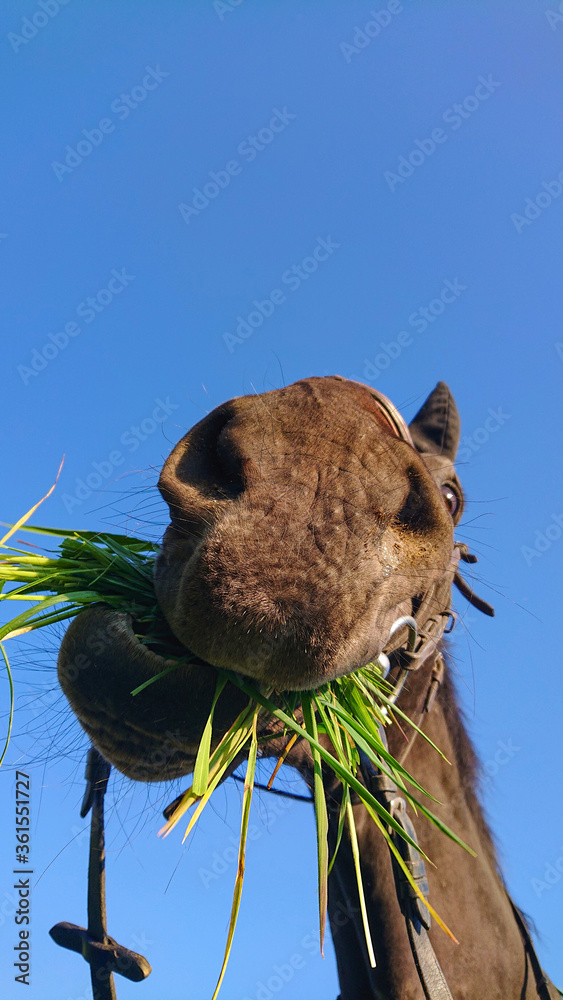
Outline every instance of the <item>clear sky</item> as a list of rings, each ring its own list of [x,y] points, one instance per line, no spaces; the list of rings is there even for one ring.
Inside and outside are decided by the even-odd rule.
[[[3,346],[2,465],[5,481],[1,519],[12,523],[50,487],[63,454],[67,457],[57,489],[38,519],[54,526],[138,531],[159,538],[167,515],[155,489],[157,472],[172,445],[205,413],[230,396],[286,385],[304,376],[336,373],[365,380],[385,392],[409,419],[440,378],[452,387],[464,424],[459,469],[469,500],[459,536],[479,554],[479,589],[497,608],[496,620],[486,619],[455,598],[464,619],[453,640],[461,697],[487,775],[486,802],[510,891],[539,927],[538,953],[552,979],[563,983],[563,855],[561,795],[561,574],[563,503],[561,473],[563,125],[563,17],[555,0],[336,2],[81,0],[3,0],[0,13],[3,101],[0,234]],[[231,842],[239,827],[240,789],[231,783],[220,792],[185,853],[177,835],[159,842],[160,810],[178,790],[132,785],[116,775],[109,791],[108,859],[110,934],[149,957],[154,972],[144,986],[118,981],[119,997],[210,997],[222,955],[235,870]],[[17,761],[33,774],[35,888],[33,898],[33,983],[26,995],[39,1000],[80,1000],[88,996],[88,969],[78,956],[57,950],[46,932],[59,919],[85,923],[86,835],[78,815],[86,740],[56,689],[55,663],[60,631],[13,647],[17,692],[15,731],[6,772],[0,776],[0,980],[3,997],[21,996],[12,978],[14,931],[11,891],[13,767]],[[254,1000],[274,969],[298,953],[302,965],[280,995],[297,1000],[338,995],[333,954],[321,961],[309,936],[316,926],[314,822],[310,808],[259,798],[239,925],[222,998]],[[312,274],[300,267],[321,240],[331,251]],[[7,709],[7,684],[0,681],[1,710]]]

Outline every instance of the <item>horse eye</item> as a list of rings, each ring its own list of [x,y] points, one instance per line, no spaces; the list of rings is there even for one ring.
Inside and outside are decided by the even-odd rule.
[[[445,485],[441,487],[441,492],[445,503],[452,517],[456,512],[459,506],[459,498],[451,486]]]

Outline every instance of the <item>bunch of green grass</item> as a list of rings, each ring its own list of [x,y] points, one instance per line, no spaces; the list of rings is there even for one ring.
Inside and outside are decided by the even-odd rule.
[[[218,667],[215,696],[197,754],[191,787],[182,795],[161,834],[167,834],[190,808],[194,808],[184,838],[190,833],[214,791],[242,750],[248,753],[237,873],[225,955],[213,1000],[217,997],[226,970],[239,909],[244,875],[247,830],[259,747],[264,738],[258,728],[259,713],[265,711],[282,723],[289,748],[299,736],[309,741],[314,767],[314,797],[317,833],[319,908],[321,951],[325,930],[328,876],[346,827],[353,853],[366,942],[372,966],[375,960],[365,901],[351,793],[356,792],[414,890],[421,895],[392,838],[394,833],[413,845],[426,860],[429,860],[359,778],[360,752],[364,753],[375,767],[391,777],[409,802],[465,849],[470,850],[419,798],[428,795],[417,781],[386,749],[380,730],[397,717],[417,728],[389,699],[390,689],[374,663],[312,691],[279,692]],[[139,627],[139,639],[166,656],[166,624],[159,610],[153,585],[153,569],[158,546],[144,540],[115,534],[68,531],[24,525],[31,512],[19,521],[0,543],[0,601],[31,601],[31,606],[0,628],[0,649],[8,671],[12,700],[7,745],[13,710],[12,672],[1,641],[75,616],[86,606],[100,602],[130,614]],[[213,714],[220,692],[229,680],[248,695],[248,704],[212,752]],[[336,848],[329,863],[327,810],[323,782],[322,764],[331,769],[343,785]],[[16,547],[5,544],[18,528],[58,540],[58,548],[42,555],[36,546]],[[439,925],[452,937],[451,932],[429,906]],[[132,695],[160,679],[161,674],[135,690]],[[318,737],[328,736],[331,750]]]

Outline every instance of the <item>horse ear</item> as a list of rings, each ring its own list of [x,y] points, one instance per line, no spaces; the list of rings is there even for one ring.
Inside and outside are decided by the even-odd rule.
[[[419,452],[442,455],[454,462],[460,438],[460,417],[453,397],[447,385],[440,381],[411,422],[409,427],[415,446]]]

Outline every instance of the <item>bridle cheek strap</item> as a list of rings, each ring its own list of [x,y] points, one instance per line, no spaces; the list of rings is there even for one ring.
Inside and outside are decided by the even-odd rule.
[[[413,957],[426,1000],[454,1000],[427,933],[431,925],[430,913],[427,907],[406,877],[392,853],[391,855],[397,898],[406,923],[406,927]],[[364,782],[374,796],[411,839],[414,844],[418,843],[415,829],[407,811],[407,805],[390,776],[375,768],[368,756],[360,750],[360,765]],[[427,900],[429,891],[424,862],[419,852],[394,831],[390,830],[393,845],[400,854],[421,895]],[[380,725],[380,735],[383,745],[387,750],[387,739],[384,728]]]

